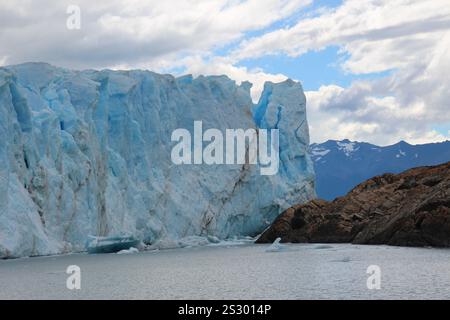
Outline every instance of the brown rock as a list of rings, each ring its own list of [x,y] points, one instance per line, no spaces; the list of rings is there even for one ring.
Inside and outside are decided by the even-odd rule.
[[[383,244],[405,246],[429,246],[450,247],[450,162],[438,166],[414,168],[397,175],[387,174],[369,179],[356,187],[345,196],[338,198],[331,202],[320,200],[314,200],[302,205],[297,205],[284,211],[260,237],[256,243],[264,243],[273,242],[277,237],[281,237],[282,242],[314,242],[333,243],[348,242],[360,244]]]

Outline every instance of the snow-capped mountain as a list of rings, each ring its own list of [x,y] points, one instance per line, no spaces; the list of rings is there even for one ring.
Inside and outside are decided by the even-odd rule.
[[[450,161],[450,141],[419,145],[412,145],[402,141],[394,145],[382,147],[367,143],[361,142],[354,142],[347,140],[338,141],[330,140],[324,143],[311,145],[311,152],[314,163],[316,175],[316,189],[318,197],[328,200],[332,200],[336,197],[344,195],[354,187],[365,180],[374,176],[386,173],[399,173],[410,168],[429,165],[435,165]]]
[[[222,238],[243,235],[254,235],[264,230],[281,211],[292,205],[315,197],[313,164],[308,153],[309,137],[306,116],[306,100],[300,83],[289,80],[278,84],[266,83],[260,102],[254,106],[250,96],[251,83],[245,82],[239,86],[225,76],[176,77],[138,70],[124,71],[71,71],[38,62],[0,68],[0,258],[58,253],[82,250],[89,235],[105,236],[127,233],[154,245],[165,240],[167,244],[188,236],[215,236]],[[257,165],[175,165],[171,160],[171,135],[178,127],[193,132],[194,121],[202,121],[205,129],[213,128],[223,132],[227,129],[280,128],[280,160],[278,175],[262,176]]]

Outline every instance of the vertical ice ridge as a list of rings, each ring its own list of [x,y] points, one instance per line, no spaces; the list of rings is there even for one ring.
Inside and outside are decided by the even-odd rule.
[[[251,102],[249,82],[239,86],[225,76],[175,78],[146,71],[72,71],[35,63],[0,68],[0,135],[4,142],[0,147],[0,160],[5,164],[0,170],[0,257],[48,254],[82,250],[88,235],[116,235],[124,232],[132,234],[148,243],[194,235],[209,235],[224,238],[239,235],[253,235],[262,231],[285,207],[314,198],[312,167],[304,145],[298,142],[298,136],[308,142],[307,124],[297,129],[298,123],[306,122],[304,93],[296,82],[268,83],[259,104],[255,107]],[[226,165],[174,165],[170,158],[172,131],[178,128],[192,130],[194,121],[203,121],[204,128],[216,128],[223,132],[230,128],[280,128],[282,173],[272,176],[261,176],[258,166]],[[282,113],[276,108],[283,105]]]

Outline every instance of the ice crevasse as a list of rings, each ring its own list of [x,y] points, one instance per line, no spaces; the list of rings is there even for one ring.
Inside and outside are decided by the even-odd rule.
[[[251,84],[245,82],[239,85],[225,76],[174,77],[141,70],[121,71],[101,70],[72,71],[42,63],[29,63],[0,68],[0,258],[55,254],[82,250],[89,235],[105,236],[128,233],[151,245],[164,239],[179,239],[190,236],[210,236],[222,239],[235,236],[254,235],[264,230],[281,211],[294,204],[306,201],[315,196],[313,164],[308,154],[309,142],[305,97],[300,84],[291,80],[276,84],[267,82],[259,102],[254,105],[250,97]],[[202,120],[204,128],[215,128],[224,131],[229,128],[278,128],[280,135],[280,164],[278,174],[270,176],[261,175],[257,165],[174,165],[170,158],[172,146],[171,134],[177,127],[192,130],[194,121]]]

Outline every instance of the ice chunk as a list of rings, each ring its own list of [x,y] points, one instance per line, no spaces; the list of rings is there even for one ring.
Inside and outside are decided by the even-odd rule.
[[[210,243],[207,238],[199,236],[191,236],[182,238],[178,241],[180,246],[181,247],[191,247],[204,246],[209,244]]]
[[[279,237],[264,251],[269,252],[278,252],[283,250],[287,247],[286,246],[281,244],[281,238]]]
[[[110,253],[124,251],[139,245],[140,241],[132,236],[116,236],[112,237],[93,237],[86,243],[86,248],[89,253]]]
[[[208,237],[207,238],[209,242],[217,244],[218,243],[220,243],[220,239],[217,237],[212,235],[208,235]]]
[[[119,254],[128,254],[139,253],[139,250],[136,248],[132,247],[126,250],[122,250],[116,253]]]

